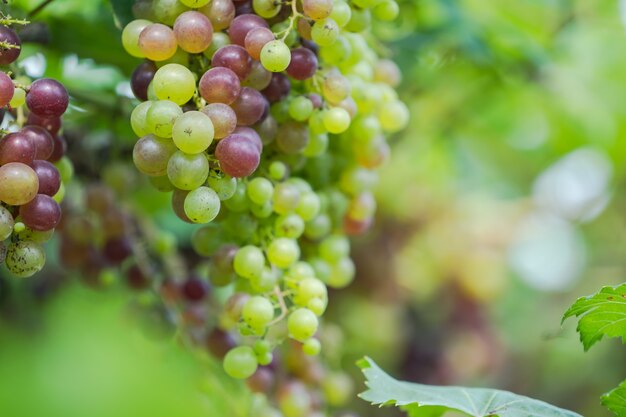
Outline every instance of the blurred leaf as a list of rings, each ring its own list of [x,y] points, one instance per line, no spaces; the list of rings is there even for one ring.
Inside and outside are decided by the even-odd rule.
[[[120,28],[122,28],[134,19],[132,8],[135,0],[110,0],[113,10],[116,22]]]
[[[361,398],[374,404],[383,405],[396,405],[408,412],[411,417],[441,417],[448,411],[458,411],[474,417],[581,417],[579,414],[556,407],[541,401],[499,390],[474,388],[432,386],[406,382],[398,381],[388,375],[368,357],[358,362],[367,380],[368,390],[360,394]]]
[[[602,398],[602,404],[617,415],[622,417],[626,415],[626,381],[623,381],[618,387],[606,394]]]
[[[592,345],[601,340],[603,336],[614,337],[621,337],[624,342],[626,342],[626,283],[616,287],[604,287],[597,293],[593,295],[579,298],[568,310],[565,314],[563,320],[575,316],[579,318],[577,329],[585,349],[588,350]]]

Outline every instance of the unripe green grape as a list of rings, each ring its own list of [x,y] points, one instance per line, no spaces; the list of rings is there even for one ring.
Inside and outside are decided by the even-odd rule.
[[[278,393],[278,402],[284,417],[308,417],[311,415],[312,399],[304,384],[298,381],[291,381],[282,386]]]
[[[368,9],[374,7],[382,1],[383,0],[352,0],[352,3],[361,9]]]
[[[279,268],[285,269],[288,268],[300,258],[300,249],[297,242],[292,239],[279,237],[273,240],[270,244],[267,250],[267,255],[269,262]]]
[[[400,11],[398,4],[395,0],[386,0],[374,7],[373,11],[374,17],[382,21],[391,21],[395,20],[398,16]]]
[[[251,202],[250,209],[251,213],[257,218],[261,219],[265,219],[270,217],[274,213],[272,201],[266,201],[264,204],[260,205]]]
[[[222,47],[230,44],[230,39],[226,33],[222,32],[214,32],[213,37],[211,44],[208,49],[203,52],[203,53],[207,58],[212,59],[212,58],[216,51]]]
[[[211,0],[179,0],[182,4],[188,7],[193,8],[199,8],[204,6],[211,2]]]
[[[311,135],[327,133],[328,131],[325,126],[323,121],[323,117],[324,111],[314,111],[308,121],[308,125],[310,130]]]
[[[325,214],[321,214],[316,217],[312,220],[306,223],[305,230],[305,236],[310,239],[315,240],[321,239],[329,233],[332,227],[331,219]]]
[[[320,56],[322,60],[330,64],[336,65],[340,64],[349,59],[352,53],[352,46],[343,36],[339,36],[336,41],[332,44],[320,50]]]
[[[349,240],[344,236],[334,235],[325,238],[319,245],[319,253],[322,259],[332,264],[337,262],[343,258],[348,257],[350,252],[350,245]]]
[[[352,13],[350,20],[344,29],[351,32],[362,32],[369,28],[371,24],[371,13],[369,9],[365,9],[353,8]]]
[[[359,117],[352,121],[350,128],[350,131],[353,141],[361,145],[371,142],[373,140],[383,132],[378,118],[372,115],[366,115],[368,116]]]
[[[230,198],[224,201],[224,205],[231,211],[237,213],[241,213],[247,211],[249,207],[249,201],[246,194],[246,184],[242,181],[238,181],[236,190]]]
[[[308,308],[312,311],[318,316],[322,316],[324,313],[326,309],[327,305],[327,299],[315,298],[310,300],[309,301],[306,306]]]
[[[249,199],[254,203],[261,206],[265,204],[272,199],[274,191],[274,187],[270,181],[265,178],[259,177],[249,182],[247,188],[247,194]]]
[[[323,282],[327,282],[328,278],[331,273],[331,268],[329,264],[321,259],[315,258],[309,261],[311,266],[315,272],[315,276]]]
[[[291,52],[289,47],[281,40],[275,40],[267,43],[261,50],[260,60],[264,68],[272,72],[281,72],[287,69],[291,61]]]
[[[270,19],[276,16],[280,12],[281,6],[281,2],[273,0],[253,0],[252,4],[254,12],[265,19]]]
[[[54,163],[55,167],[59,170],[60,175],[63,182],[69,182],[72,178],[74,174],[74,165],[68,157],[64,156],[58,161]]]
[[[196,88],[196,82],[193,73],[188,69],[182,65],[174,63],[170,63],[165,65],[157,70],[152,81],[154,87],[154,91],[157,97],[161,100],[169,100],[179,105],[187,103],[194,95]]]
[[[302,122],[308,120],[312,113],[314,109],[313,104],[307,97],[302,96],[298,96],[291,101],[289,105],[289,114],[294,120]]]
[[[197,154],[203,152],[209,147],[213,140],[214,136],[214,128],[211,119],[204,113],[197,111],[189,111],[177,118],[173,126],[172,133],[173,140],[177,147],[182,151],[189,154]]]
[[[320,211],[321,205],[319,197],[314,192],[310,192],[302,195],[296,208],[296,213],[306,222],[310,221],[318,215]]]
[[[264,268],[262,273],[260,277],[250,279],[250,283],[251,287],[255,292],[260,293],[265,293],[270,291],[275,288],[278,283],[280,276],[277,269],[270,268]]]
[[[260,339],[254,342],[253,348],[254,352],[258,355],[263,355],[267,353],[271,353],[272,349],[271,345],[268,341],[263,339]]]
[[[234,213],[229,213],[226,221],[222,223],[231,236],[241,242],[247,242],[252,239],[258,228],[258,221],[250,214],[246,213],[242,214],[232,212]]]
[[[264,329],[274,319],[274,308],[271,302],[267,298],[260,296],[253,296],[245,303],[242,312],[242,318],[249,326],[255,329]]]
[[[139,47],[139,36],[142,30],[153,22],[142,19],[138,19],[132,21],[126,25],[122,33],[122,43],[124,48],[129,55],[139,58],[145,57]]]
[[[304,221],[299,215],[295,214],[288,214],[286,215],[280,216],[276,219],[275,224],[275,230],[276,236],[280,237],[284,237],[292,239],[297,239],[303,234],[305,226]]]
[[[355,75],[367,82],[373,82],[374,78],[374,72],[373,67],[369,63],[365,61],[361,61],[355,65],[350,69],[350,74]],[[373,84],[372,88],[377,91],[377,86]]]
[[[171,57],[167,58],[167,59],[155,62],[156,68],[161,68],[165,66],[170,64],[174,64],[181,65],[185,67],[189,64],[189,53],[180,48],[178,48]]]
[[[400,101],[397,101],[384,106],[381,110],[378,116],[383,130],[390,133],[395,133],[405,128],[408,124],[410,116],[409,110],[404,103]]]
[[[160,100],[152,103],[146,114],[146,128],[150,130],[151,133],[163,138],[171,138],[173,126],[177,118],[183,114],[182,109],[174,102],[167,100]]]
[[[40,244],[30,241],[18,241],[10,244],[7,249],[5,262],[8,269],[14,276],[25,278],[29,277],[40,271],[45,264],[46,256],[44,251]]]
[[[239,249],[234,259],[234,270],[240,277],[251,279],[257,278],[262,274],[265,264],[265,258],[262,251],[257,246],[248,245]]]
[[[365,191],[372,189],[378,180],[378,176],[376,172],[355,165],[354,167],[346,169],[342,172],[339,183],[340,183],[340,189],[349,195],[354,196],[358,195]]]
[[[184,209],[186,216],[195,223],[205,224],[211,222],[219,214],[220,208],[220,200],[216,192],[210,188],[202,186],[192,191],[186,196],[184,203]]]
[[[328,134],[324,133],[316,134],[310,135],[309,141],[306,146],[302,152],[304,156],[311,158],[317,157],[325,154],[328,148],[329,139]]]
[[[350,127],[351,119],[349,113],[344,109],[340,107],[335,107],[325,111],[323,115],[323,119],[324,125],[329,132],[335,134],[339,134],[344,132]]]
[[[178,0],[153,0],[152,8],[154,11],[155,15],[160,22],[169,26],[173,26],[177,17],[184,12],[189,10],[189,7],[188,7]]]
[[[53,198],[57,203],[61,204],[63,201],[65,197],[66,192],[66,188],[63,182],[62,182],[59,189],[55,195],[54,194]]]
[[[279,161],[275,161],[270,164],[269,171],[270,178],[276,181],[280,181],[286,178],[288,174],[288,169],[285,163]]]
[[[210,257],[222,247],[224,242],[224,234],[219,226],[215,226],[215,224],[212,224],[196,229],[191,236],[191,243],[195,252],[202,256]]]
[[[13,230],[15,223],[14,219],[11,213],[4,206],[0,205],[0,241],[3,241],[10,237],[13,232]]]
[[[245,379],[253,375],[259,365],[253,349],[248,346],[240,346],[232,349],[228,352],[224,358],[223,365],[225,372],[231,377],[239,379]]]
[[[325,284],[317,278],[309,277],[301,280],[299,282],[295,292],[294,303],[300,306],[306,306],[311,300],[316,299],[327,300],[327,290]]]
[[[225,174],[219,174],[215,172],[210,172],[207,182],[210,187],[216,192],[221,201],[229,200],[235,193],[237,189],[237,179],[229,176]]]
[[[40,231],[34,230],[26,226],[23,230],[16,234],[16,236],[19,240],[30,241],[41,244],[49,241],[54,235],[54,229],[46,231]]]
[[[353,262],[350,258],[346,257],[334,264],[330,266],[330,274],[326,280],[326,284],[331,287],[336,289],[340,289],[345,287],[349,285],[353,280],[355,275],[355,267]]]
[[[279,214],[286,214],[295,210],[299,204],[300,194],[296,186],[288,183],[282,183],[277,185],[274,189],[273,201],[274,207],[274,211]]]
[[[312,356],[318,356],[321,350],[321,344],[319,340],[314,338],[311,338],[304,343],[302,347],[303,352],[307,355]]]
[[[17,87],[14,91],[13,96],[10,101],[10,103],[9,103],[12,108],[16,108],[20,107],[25,103],[26,97],[26,93],[24,89]]]
[[[338,25],[334,20],[330,18],[326,18],[318,21],[313,25],[311,33],[312,39],[319,45],[323,47],[328,46],[334,43],[337,39],[339,35],[340,30]]]
[[[209,162],[204,154],[189,155],[178,150],[170,159],[167,166],[167,175],[173,185],[179,189],[188,191],[193,190],[203,185],[207,179],[209,172]]]
[[[330,405],[334,407],[341,407],[347,404],[347,402],[351,400],[354,390],[354,386],[351,378],[347,374],[340,372],[327,374],[322,383],[324,396]]]
[[[258,354],[257,359],[260,365],[266,366],[272,363],[273,359],[273,354],[269,352],[263,355],[259,355]]]
[[[317,316],[311,311],[305,308],[299,308],[291,313],[288,318],[288,327],[289,335],[297,341],[304,342],[312,337],[317,331],[319,324]]]
[[[153,132],[148,128],[147,123],[147,113],[150,108],[152,104],[152,101],[146,101],[141,103],[132,111],[130,119],[131,125],[134,132],[138,137],[143,137]]]
[[[339,27],[344,27],[350,20],[352,12],[350,5],[346,1],[342,0],[335,0],[332,12],[330,16],[336,22]]]

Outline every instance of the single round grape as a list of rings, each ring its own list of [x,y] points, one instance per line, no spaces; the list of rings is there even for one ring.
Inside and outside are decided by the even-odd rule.
[[[39,126],[26,126],[21,129],[19,133],[30,138],[34,144],[36,149],[35,159],[42,159],[40,160],[50,159],[54,151],[55,141],[53,136],[45,129]]]
[[[227,174],[234,178],[246,177],[252,174],[258,167],[260,160],[260,153],[258,149],[252,142],[241,135],[234,134],[221,140],[216,147],[215,156],[219,160],[221,169]]]
[[[349,113],[344,109],[340,107],[335,107],[325,111],[323,115],[323,121],[324,125],[329,132],[335,134],[339,134],[345,132],[349,128],[351,120]]]
[[[193,302],[197,302],[202,301],[206,297],[210,290],[210,288],[207,282],[195,276],[192,276],[186,279],[181,288],[181,292],[187,301]]]
[[[9,65],[17,60],[21,52],[21,42],[19,36],[11,29],[5,26],[0,25],[0,42],[10,45],[15,47],[8,48],[4,47],[0,48],[0,65]]]
[[[60,117],[66,110],[69,103],[69,96],[66,89],[58,81],[46,78],[42,78],[32,83],[26,98],[26,104],[31,111],[39,116],[46,117]]]
[[[298,33],[304,42],[305,41],[311,41],[311,35],[312,23],[305,19],[299,19],[297,23],[297,29]]]
[[[193,223],[186,214],[184,208],[185,200],[190,191],[178,190],[180,189],[175,189],[172,194],[171,203],[172,208],[177,217],[181,220],[188,223]]]
[[[236,189],[232,196],[228,199],[224,200],[224,204],[231,212],[236,213],[241,213],[246,212],[249,208],[249,201],[246,195],[246,189],[247,187],[244,181],[237,181]]]
[[[142,101],[146,101],[148,98],[148,88],[157,70],[156,65],[151,62],[142,62],[133,72],[131,78],[131,88],[135,97]]]
[[[0,205],[0,241],[4,241],[11,236],[15,222],[13,216],[9,210],[3,206]]]
[[[50,196],[42,194],[38,194],[29,202],[21,206],[19,212],[23,223],[30,228],[37,231],[46,231],[54,229],[59,223],[61,219],[61,209],[58,203]]]
[[[296,241],[288,238],[279,237],[272,241],[268,248],[267,255],[271,264],[283,269],[288,268],[300,258],[300,249]]]
[[[191,237],[191,243],[195,252],[202,256],[210,257],[214,255],[220,248],[223,244],[224,236],[221,229],[213,224],[211,224],[195,230]]]
[[[306,308],[299,308],[291,313],[288,318],[288,330],[291,337],[301,342],[304,342],[312,337],[317,331],[319,324],[317,316],[310,310]]]
[[[338,103],[349,97],[351,92],[351,86],[349,80],[337,72],[332,72],[326,76],[323,84],[322,85],[323,96],[329,101],[334,104]]]
[[[311,414],[315,417],[315,413],[311,413],[312,406],[312,398],[306,386],[301,381],[292,380],[287,383],[282,385],[277,393],[278,401],[280,407],[281,415],[287,417],[311,417]]]
[[[236,127],[237,123],[237,118],[235,113],[230,106],[222,103],[211,103],[203,108],[201,112],[208,116],[212,122],[214,129],[214,139],[221,139],[232,134]]]
[[[174,56],[178,48],[176,38],[172,29],[165,25],[158,23],[154,23],[145,27],[141,32],[139,36],[139,48],[142,54],[147,58],[153,61],[164,61]]]
[[[48,131],[52,135],[56,135],[59,131],[61,127],[62,122],[60,117],[52,117],[48,118],[39,116],[33,113],[28,114],[27,125],[35,125],[43,128]]]
[[[253,349],[248,346],[240,346],[230,350],[224,358],[223,366],[226,373],[233,378],[242,379],[248,378],[256,372],[258,365],[257,359]]]
[[[25,104],[26,100],[26,91],[22,88],[15,88],[9,104],[12,108],[18,108]]]
[[[215,52],[212,59],[211,64],[214,67],[224,67],[233,71],[239,78],[241,80],[245,79],[251,70],[251,58],[247,51],[242,46],[236,45],[226,45]]]
[[[195,79],[192,72],[185,67],[179,64],[167,64],[159,69],[156,73],[152,82],[154,88],[154,92],[158,99],[163,100],[169,100],[179,105],[187,103],[194,95],[196,86]]]
[[[329,64],[336,65],[340,65],[350,58],[352,54],[352,47],[349,41],[343,36],[339,36],[335,42],[331,45],[324,48],[320,51],[320,56],[323,60]]]
[[[355,274],[355,267],[353,262],[349,257],[345,257],[340,260],[336,263],[331,265],[330,274],[326,281],[327,285],[333,288],[339,289],[343,288],[347,286],[353,281]]]
[[[337,39],[339,35],[340,30],[338,25],[334,20],[330,18],[326,18],[318,21],[313,25],[311,34],[313,39],[318,45],[323,46],[328,46],[333,44]]]
[[[259,60],[261,56],[261,51],[266,44],[270,42],[275,40],[275,35],[269,28],[265,27],[256,27],[248,32],[245,38],[244,45],[247,51],[254,60]]]
[[[311,276],[308,276],[303,278],[299,281],[295,292],[294,303],[301,306],[307,306],[311,300],[318,299],[326,301],[328,296],[327,289],[324,283],[320,280]]]
[[[281,3],[274,0],[252,0],[252,4],[254,12],[258,15],[266,19],[270,19],[278,15],[281,10]]]
[[[39,185],[38,193],[50,196],[54,196],[59,191],[61,183],[61,177],[59,172],[53,164],[44,160],[34,160],[32,166],[38,177]]]
[[[294,120],[302,122],[307,120],[313,112],[314,108],[311,100],[304,96],[298,96],[291,101],[289,105],[289,114]]]
[[[318,60],[315,54],[311,50],[301,47],[291,51],[291,60],[289,65],[286,70],[287,74],[293,78],[299,80],[305,80],[311,78],[316,73],[318,66]]]
[[[247,14],[253,14],[254,10],[253,9],[251,0],[234,0],[235,4],[236,16],[239,16]]]
[[[235,7],[232,0],[211,0],[208,4],[198,9],[198,11],[208,17],[212,24],[214,31],[221,31],[229,27],[235,16]]]
[[[133,131],[138,137],[142,137],[147,135],[151,133],[151,131],[147,126],[147,113],[151,106],[153,102],[151,101],[144,101],[134,108],[131,114],[130,120]]]
[[[142,52],[139,47],[139,37],[144,28],[153,23],[148,20],[141,19],[137,19],[132,21],[126,25],[122,33],[122,42],[123,46],[127,53],[134,57],[143,58],[144,54]]]
[[[4,165],[11,162],[18,162],[29,165],[32,163],[36,156],[37,148],[31,136],[21,132],[17,132],[15,133],[10,133],[0,140],[0,165]]]
[[[160,176],[150,176],[148,179],[152,186],[159,191],[164,192],[169,192],[174,190],[175,188],[171,183],[166,175],[162,175]]]
[[[321,203],[319,197],[313,191],[308,193],[304,193],[301,197],[295,211],[304,221],[310,221],[314,219],[319,213],[321,208]]]
[[[283,152],[291,155],[300,153],[307,145],[310,139],[309,129],[306,124],[290,121],[279,127],[276,138],[276,143],[279,149]]]
[[[191,155],[178,151],[171,156],[167,166],[167,173],[168,177],[174,186],[182,190],[193,190],[203,185],[207,179],[209,172],[209,164],[205,154],[201,154]]]
[[[326,238],[321,242],[319,246],[320,257],[330,263],[336,263],[341,259],[349,256],[350,249],[350,245],[348,240],[345,236],[334,235]]]
[[[322,238],[328,234],[331,230],[332,226],[332,222],[328,216],[324,214],[320,214],[313,219],[307,222],[305,228],[305,236],[312,240],[317,240]]]
[[[267,99],[271,103],[276,103],[281,101],[288,96],[291,89],[291,83],[285,75],[281,73],[274,73],[270,84],[261,92]]]
[[[10,77],[5,73],[0,70],[0,107],[4,107],[10,103],[13,97],[15,91],[15,87]]]
[[[310,139],[307,145],[302,151],[302,155],[310,158],[314,158],[325,154],[328,148],[329,138],[325,132],[320,134],[315,134],[310,136]]]
[[[350,20],[352,12],[350,5],[346,1],[338,0],[340,1],[335,1],[332,12],[331,11],[330,17],[337,23],[339,27],[343,28]]]
[[[333,0],[303,0],[302,2],[305,15],[314,20],[321,20],[326,18],[330,16],[332,12],[333,8]]]
[[[173,141],[180,150],[189,154],[195,154],[203,152],[209,147],[213,140],[214,136],[214,128],[211,119],[204,113],[197,111],[191,111],[185,113],[176,119],[173,127],[172,134]]]
[[[266,69],[272,72],[281,72],[286,70],[291,61],[291,52],[289,47],[281,40],[274,40],[265,44],[262,48],[260,58],[261,62]]]
[[[138,170],[144,174],[153,177],[166,175],[168,163],[171,157],[177,150],[175,144],[170,140],[157,137],[153,135],[148,135],[141,138],[135,145],[133,151],[133,161]]]
[[[234,102],[240,94],[241,90],[240,80],[236,73],[228,68],[217,67],[209,70],[202,76],[199,85],[199,91],[201,96],[209,103],[219,103],[230,104]]]
[[[275,222],[275,230],[276,236],[280,237],[284,237],[292,239],[296,239],[300,237],[304,231],[305,225],[303,219],[299,215],[295,214],[289,214],[278,217]]]
[[[238,250],[233,262],[234,271],[243,278],[252,279],[260,277],[265,265],[265,259],[262,250],[255,246],[249,245],[243,247]]]
[[[185,51],[191,53],[201,53],[208,48],[211,43],[213,35],[213,28],[211,22],[207,16],[197,11],[187,11],[178,16],[174,24],[173,30],[180,48]]]
[[[169,26],[173,26],[175,21],[177,17],[189,9],[189,8],[182,3],[177,0],[153,0],[152,7],[156,19],[164,24]]]
[[[248,183],[247,192],[248,198],[253,202],[258,205],[262,205],[272,199],[274,188],[271,182],[265,178],[259,177],[254,179]]]
[[[259,153],[261,153],[263,149],[263,144],[261,139],[258,133],[253,129],[249,127],[239,126],[235,129],[234,134],[242,136],[251,143],[255,146]]]
[[[212,189],[208,187],[199,187],[188,194],[185,199],[184,208],[187,217],[195,223],[200,223],[205,224],[213,221],[220,211],[220,200],[216,192]]]
[[[235,193],[237,189],[237,180],[227,175],[219,175],[213,172],[209,176],[207,183],[217,194],[221,201],[229,200]]]
[[[12,162],[7,164],[0,166],[0,201],[4,202],[10,205],[16,206],[20,206],[29,202],[36,196],[39,188],[39,183],[36,172],[30,167],[22,163]]]
[[[275,139],[277,134],[278,128],[278,124],[275,118],[270,115],[261,122],[255,125],[255,129],[261,139],[263,145],[271,144]]]
[[[146,127],[152,133],[163,138],[171,138],[173,126],[177,118],[183,114],[183,111],[180,106],[173,102],[168,100],[160,100],[152,103],[152,104],[146,113]]]
[[[396,101],[383,107],[378,116],[383,130],[387,132],[394,133],[404,129],[408,124],[410,117],[409,111],[405,104],[400,101]]]
[[[326,375],[322,383],[324,395],[330,405],[334,407],[341,407],[347,404],[352,398],[354,389],[354,385],[350,376],[342,372],[333,372]]]
[[[391,60],[384,59],[377,62],[374,67],[374,79],[375,81],[384,83],[392,87],[397,87],[400,83],[402,79],[402,75],[397,65]]]
[[[345,25],[345,30],[352,32],[362,32],[366,30],[370,27],[371,23],[371,13],[369,9],[365,9],[353,8],[350,20],[346,26]]]
[[[262,63],[258,61],[254,61],[252,64],[250,73],[248,75],[242,82],[242,86],[249,87],[259,91],[265,89],[271,83],[272,77],[272,73],[263,67]]]
[[[238,124],[244,126],[250,126],[258,122],[262,117],[268,104],[264,96],[258,91],[248,87],[243,87],[239,96],[231,106],[237,115]]]
[[[276,185],[274,189],[273,201],[274,205],[274,210],[279,214],[287,214],[295,210],[298,205],[300,197],[300,193],[294,185],[287,183],[281,183]]]
[[[321,350],[321,344],[319,340],[314,338],[311,338],[304,343],[302,347],[303,352],[307,355],[312,356],[318,356]]]
[[[242,311],[242,318],[248,325],[254,329],[263,329],[274,319],[274,308],[271,302],[267,298],[260,296],[253,296],[248,299],[244,305]]]
[[[271,201],[268,201],[261,205],[254,203],[250,203],[250,211],[256,218],[261,219],[266,219],[270,217],[273,213],[273,205]]]
[[[45,253],[40,244],[31,241],[21,240],[10,244],[7,249],[6,258],[6,265],[8,269],[13,275],[24,278],[29,277],[40,271],[45,264],[46,258]]]
[[[269,28],[269,26],[263,18],[253,14],[244,14],[246,15],[237,16],[231,23],[228,33],[233,44],[244,46],[245,44],[245,38],[250,31],[256,28]]]

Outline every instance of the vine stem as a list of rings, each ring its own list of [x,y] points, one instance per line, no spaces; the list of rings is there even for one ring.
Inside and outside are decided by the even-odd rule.
[[[281,311],[280,315],[278,317],[268,324],[268,327],[273,325],[281,321],[287,316],[288,310],[283,295],[279,286],[276,286],[273,291],[277,298]]]
[[[39,13],[48,6],[48,5],[54,1],[55,0],[44,0],[42,3],[30,12],[29,11],[28,17],[33,17]]]
[[[290,18],[289,24],[287,28],[283,31],[282,31],[277,34],[281,34],[284,33],[280,40],[283,41],[287,38],[293,29],[295,24],[296,19],[299,17],[304,17],[297,9],[297,2],[296,0],[292,0],[291,5],[292,11],[292,15]]]

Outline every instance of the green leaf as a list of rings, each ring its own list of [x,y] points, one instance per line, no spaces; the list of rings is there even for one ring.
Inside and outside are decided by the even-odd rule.
[[[110,0],[113,9],[113,13],[118,27],[122,28],[134,19],[132,8],[135,0]]]
[[[620,417],[626,416],[626,381],[623,381],[618,387],[606,394],[602,398],[602,405],[610,410]]]
[[[374,404],[381,405],[395,405],[401,407],[408,412],[411,417],[441,417],[446,411],[457,411],[475,417],[583,417],[576,413],[561,409],[541,401],[499,390],[475,388],[432,386],[399,381],[388,375],[368,357],[358,363],[366,377],[368,390],[360,394],[361,398]]]
[[[563,317],[563,321],[571,317],[575,316],[579,318],[579,322],[577,328],[585,350],[587,350],[594,344],[602,339],[605,335],[608,337],[621,337],[623,342],[626,342],[626,283],[616,287],[604,287],[596,294],[586,297],[579,298],[568,310]]]

